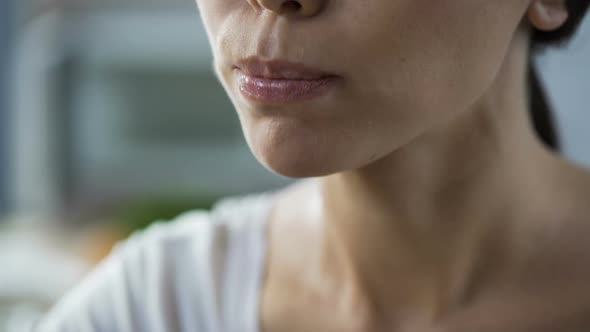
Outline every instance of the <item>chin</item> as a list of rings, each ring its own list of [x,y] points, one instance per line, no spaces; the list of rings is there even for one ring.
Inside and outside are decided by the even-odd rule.
[[[336,173],[343,170],[342,167],[338,167],[339,162],[335,159],[338,156],[332,156],[331,153],[326,153],[320,146],[310,146],[304,143],[292,142],[280,144],[267,143],[257,144],[250,147],[259,162],[265,167],[272,172],[286,177],[298,179],[324,176]]]
[[[296,179],[312,178],[317,177],[326,176],[331,174],[338,173],[338,169],[329,167],[325,163],[317,162],[310,162],[307,160],[296,160],[292,158],[280,158],[266,157],[258,158],[258,159],[261,164],[270,171],[276,174],[286,177]]]
[[[291,178],[306,178],[330,175],[347,169],[353,165],[349,162],[350,152],[351,145],[331,134],[330,128],[314,128],[303,125],[297,121],[279,121],[260,123],[245,131],[246,139],[251,150],[261,164],[274,173]]]

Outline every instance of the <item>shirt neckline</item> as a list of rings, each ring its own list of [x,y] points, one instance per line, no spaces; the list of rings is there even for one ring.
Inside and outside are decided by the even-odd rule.
[[[246,332],[261,332],[261,316],[262,294],[266,273],[268,266],[268,251],[269,247],[268,242],[270,218],[278,196],[278,192],[268,192],[260,194],[258,204],[260,204],[255,213],[252,220],[253,226],[248,228],[248,236],[249,250],[254,258],[252,262],[248,262],[251,268],[247,273],[247,288],[245,292],[244,307],[246,316],[244,322],[245,326],[238,326],[236,331],[245,329]]]

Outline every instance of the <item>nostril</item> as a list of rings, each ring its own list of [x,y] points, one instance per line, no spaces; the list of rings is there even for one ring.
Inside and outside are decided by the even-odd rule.
[[[287,2],[283,3],[283,9],[287,11],[299,11],[302,7],[302,5],[297,1],[285,1]]]

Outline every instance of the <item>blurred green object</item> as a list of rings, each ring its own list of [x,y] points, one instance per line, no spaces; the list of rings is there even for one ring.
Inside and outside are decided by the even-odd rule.
[[[127,235],[135,231],[144,229],[153,223],[170,221],[182,213],[193,210],[210,210],[214,204],[221,196],[212,195],[208,196],[203,196],[187,198],[187,197],[174,198],[168,197],[153,197],[140,199],[122,208],[115,218],[117,226],[121,226]]]

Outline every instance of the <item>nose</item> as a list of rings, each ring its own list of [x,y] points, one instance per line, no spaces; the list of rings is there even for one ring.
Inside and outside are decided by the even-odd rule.
[[[327,0],[250,0],[251,4],[256,5],[261,8],[275,13],[279,15],[288,15],[308,17],[314,16],[320,13],[324,6]]]

